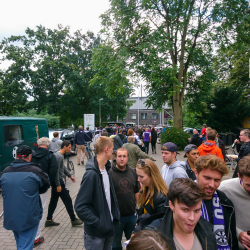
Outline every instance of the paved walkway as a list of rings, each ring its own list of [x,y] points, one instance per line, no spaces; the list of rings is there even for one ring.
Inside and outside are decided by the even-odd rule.
[[[44,243],[34,249],[41,249],[49,250],[64,249],[68,249],[81,250],[85,249],[83,241],[83,226],[73,227],[71,225],[70,219],[64,206],[60,198],[53,218],[55,222],[60,222],[59,226],[55,227],[43,228],[42,235],[45,239]],[[74,163],[76,172],[76,183],[72,183],[70,179],[67,179],[67,187],[70,191],[71,196],[74,204],[75,199],[79,189],[81,180],[83,175],[85,171],[85,166],[78,166],[76,160],[76,155],[69,158]],[[0,250],[15,250],[16,248],[15,240],[12,231],[5,230],[3,227],[3,216],[0,220]],[[149,151],[149,155],[156,159],[156,164],[160,170],[164,164],[161,157],[160,144],[157,144],[157,155],[151,153],[151,147]],[[184,154],[184,151],[180,151],[178,156],[178,160],[186,160],[186,158],[183,158]],[[47,204],[44,212],[47,217],[47,211],[48,205],[50,198],[50,191],[47,200]],[[231,178],[232,174],[232,170],[228,175],[223,178],[224,179]],[[2,209],[2,202],[0,203],[0,209]],[[86,157],[85,160],[86,163]]]

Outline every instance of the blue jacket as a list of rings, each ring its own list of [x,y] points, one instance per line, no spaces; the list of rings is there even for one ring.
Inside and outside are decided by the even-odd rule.
[[[5,229],[20,232],[36,226],[42,218],[43,210],[40,198],[39,193],[45,193],[48,189],[50,185],[49,182],[48,175],[41,170],[36,164],[27,162],[27,161],[18,159],[16,160],[0,174],[0,187],[2,190],[3,199],[4,217],[4,222],[3,224]]]
[[[85,141],[90,141],[93,139],[89,138],[89,136],[82,130],[78,130],[80,131],[76,132],[74,139],[75,144],[78,145],[84,145],[85,143]]]

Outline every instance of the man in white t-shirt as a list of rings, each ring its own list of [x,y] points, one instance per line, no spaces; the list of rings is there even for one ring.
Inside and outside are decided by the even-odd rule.
[[[114,233],[114,225],[119,224],[120,216],[116,195],[111,178],[108,173],[111,166],[110,161],[113,151],[113,139],[105,136],[100,136],[96,141],[95,145],[96,151],[96,156],[89,160],[86,165],[86,171],[83,177],[80,188],[75,203],[75,210],[80,219],[84,222],[84,245],[86,250],[96,249],[101,250],[111,250]]]

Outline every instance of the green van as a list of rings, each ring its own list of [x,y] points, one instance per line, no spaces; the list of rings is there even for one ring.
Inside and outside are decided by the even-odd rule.
[[[16,151],[19,146],[23,145],[27,145],[32,148],[37,147],[37,140],[42,137],[49,137],[48,132],[48,125],[46,119],[41,118],[19,117],[8,117],[0,116],[0,171],[3,171],[5,167],[9,166],[11,162],[13,162],[16,156]]]

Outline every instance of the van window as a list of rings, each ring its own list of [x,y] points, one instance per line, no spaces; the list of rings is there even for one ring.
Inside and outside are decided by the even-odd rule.
[[[21,144],[24,142],[23,129],[22,125],[6,125],[5,124],[4,129],[5,147],[9,147]]]

